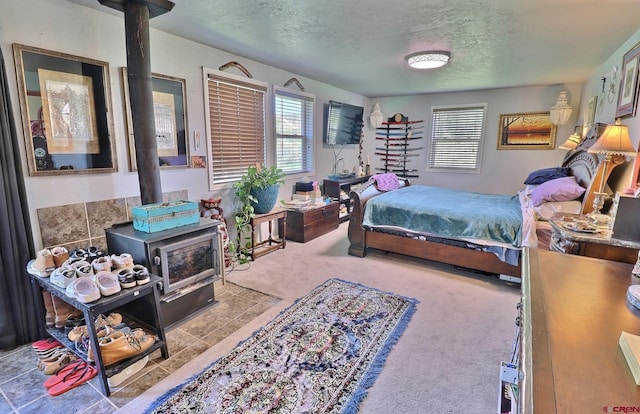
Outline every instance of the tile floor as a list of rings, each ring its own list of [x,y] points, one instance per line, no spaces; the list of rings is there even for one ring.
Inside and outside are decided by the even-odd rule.
[[[56,397],[50,397],[42,383],[49,377],[36,368],[37,356],[29,344],[7,351],[0,351],[0,414],[46,413],[50,414],[89,413],[93,414],[112,413],[204,351],[229,335],[280,301],[278,298],[238,286],[228,282],[224,286],[218,281],[215,286],[215,296],[218,303],[204,310],[192,318],[178,324],[166,331],[170,359],[164,360],[158,350],[153,353],[144,369],[117,387],[111,388],[111,396],[107,398],[102,394],[99,380],[97,376],[87,383]]]

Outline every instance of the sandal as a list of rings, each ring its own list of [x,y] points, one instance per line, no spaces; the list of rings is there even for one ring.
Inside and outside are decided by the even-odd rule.
[[[45,388],[49,388],[57,384],[62,381],[67,377],[75,373],[80,370],[84,369],[88,364],[88,363],[80,359],[79,359],[71,363],[60,369],[56,375],[49,377],[44,383]]]
[[[79,386],[86,382],[97,375],[97,369],[87,364],[83,369],[71,372],[67,375],[59,382],[49,388],[48,393],[52,396],[56,396]]]

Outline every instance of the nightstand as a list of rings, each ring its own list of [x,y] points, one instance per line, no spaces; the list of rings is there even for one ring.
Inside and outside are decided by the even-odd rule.
[[[552,229],[552,234],[549,249],[557,252],[635,264],[638,258],[638,252],[640,249],[640,243],[631,241],[616,239],[611,237],[611,230],[607,227],[599,227],[597,232],[593,233],[576,231],[571,229],[571,223],[581,220],[586,220],[586,216],[567,213],[556,213],[551,217],[550,222]]]

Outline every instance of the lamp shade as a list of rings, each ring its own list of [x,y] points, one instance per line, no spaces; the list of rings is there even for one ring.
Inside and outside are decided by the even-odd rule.
[[[407,67],[411,69],[433,69],[441,67],[445,65],[449,62],[451,54],[447,51],[425,51],[412,54],[405,57]]]
[[[567,91],[561,91],[558,97],[555,105],[551,107],[550,112],[550,116],[551,120],[554,125],[564,125],[568,120],[572,112],[572,107],[568,104]]]
[[[582,137],[576,133],[572,133],[563,144],[558,147],[560,149],[568,150],[572,150],[576,148],[580,143],[582,141]]]
[[[620,124],[620,119],[617,119],[614,125],[607,125],[607,126],[602,134],[598,139],[587,151],[591,153],[595,153],[617,155],[636,155],[637,152],[633,146],[628,131],[628,126]]]

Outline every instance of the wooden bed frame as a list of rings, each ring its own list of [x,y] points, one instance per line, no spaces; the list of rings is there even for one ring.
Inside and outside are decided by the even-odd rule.
[[[375,185],[369,183],[358,190],[352,191],[350,195],[353,208],[349,221],[348,236],[350,243],[348,253],[353,256],[364,257],[368,248],[376,249],[449,264],[473,270],[495,274],[521,277],[521,264],[515,266],[501,261],[495,254],[434,241],[422,240],[365,229],[362,225],[365,207],[368,200],[382,193],[376,189]],[[575,176],[578,183],[587,189],[583,198],[583,212],[593,199],[593,192],[597,190],[597,184],[601,175],[598,156],[580,148],[570,152],[566,155],[562,165],[570,168],[571,174]],[[402,185],[410,185],[409,181],[401,179]]]

